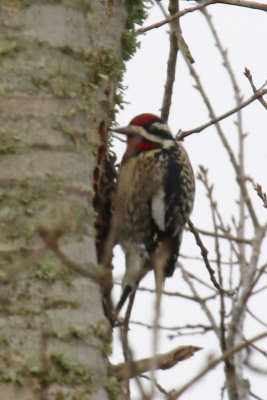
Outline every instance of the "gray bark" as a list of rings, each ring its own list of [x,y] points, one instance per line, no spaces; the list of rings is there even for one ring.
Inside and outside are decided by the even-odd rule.
[[[106,399],[107,365],[107,349],[110,338],[109,325],[103,313],[99,286],[91,280],[69,270],[55,252],[47,248],[36,231],[41,226],[50,231],[60,229],[62,233],[58,242],[60,250],[70,259],[88,271],[95,271],[98,263],[95,242],[95,214],[93,206],[93,182],[99,175],[97,163],[103,163],[103,138],[113,115],[115,91],[119,73],[116,69],[121,61],[121,39],[127,15],[123,2],[81,1],[65,1],[60,2],[42,1],[0,1],[0,165],[0,265],[1,269],[0,362],[0,398],[5,400],[54,399]]]

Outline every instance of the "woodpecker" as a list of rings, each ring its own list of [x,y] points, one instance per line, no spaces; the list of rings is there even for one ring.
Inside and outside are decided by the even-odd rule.
[[[126,270],[122,284],[122,296],[115,310],[119,312],[128,296],[137,286],[141,279],[149,269],[155,269],[155,260],[162,260],[162,269],[164,277],[171,277],[174,271],[181,243],[183,231],[193,207],[195,188],[195,182],[192,167],[187,154],[181,143],[174,139],[166,122],[154,114],[144,113],[133,118],[128,126],[115,128],[111,131],[126,135],[127,141],[127,147],[120,166],[116,192],[114,198],[114,212],[112,217],[111,228],[112,245],[120,244],[125,254],[126,262]]]

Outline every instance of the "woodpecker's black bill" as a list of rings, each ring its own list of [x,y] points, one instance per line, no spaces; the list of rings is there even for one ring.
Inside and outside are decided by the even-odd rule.
[[[131,126],[123,126],[119,127],[116,127],[109,130],[112,132],[113,132],[126,135],[127,136],[137,134],[137,127]]]

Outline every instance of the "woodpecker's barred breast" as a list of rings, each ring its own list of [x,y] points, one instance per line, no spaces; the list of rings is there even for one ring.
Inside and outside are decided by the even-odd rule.
[[[124,285],[134,285],[138,280],[138,275],[144,265],[153,268],[150,264],[153,255],[161,243],[167,243],[168,253],[167,262],[164,268],[165,276],[172,276],[180,247],[183,231],[193,206],[195,189],[194,174],[188,156],[182,144],[174,140],[166,123],[159,118],[152,114],[142,114],[133,119],[128,127],[113,129],[127,136],[127,148],[120,168],[116,194],[114,204],[114,215],[118,221],[117,225],[116,240],[122,247],[126,256],[126,274],[124,278]]]

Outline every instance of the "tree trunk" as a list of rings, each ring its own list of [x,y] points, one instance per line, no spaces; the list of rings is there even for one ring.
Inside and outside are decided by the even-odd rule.
[[[105,157],[106,132],[114,113],[115,89],[122,72],[122,37],[129,14],[124,1],[68,1],[1,0],[0,9],[0,182],[0,263],[1,267],[0,368],[0,398],[5,400],[54,399],[107,399],[107,351],[110,339],[109,325],[103,313],[99,284],[87,276],[96,274],[98,260],[95,242],[95,208],[100,202],[99,186]],[[73,270],[72,265],[77,265],[86,273],[80,274]]]

